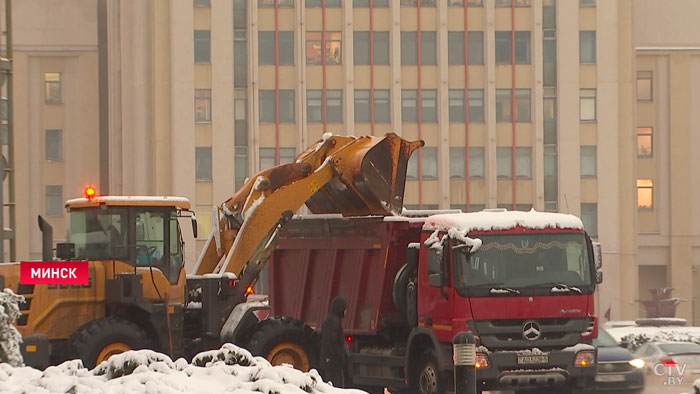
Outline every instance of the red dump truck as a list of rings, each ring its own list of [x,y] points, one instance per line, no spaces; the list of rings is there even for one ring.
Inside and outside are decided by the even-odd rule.
[[[471,331],[477,338],[477,377],[479,390],[506,388],[525,391],[554,388],[565,392],[591,383],[595,373],[596,353],[590,341],[598,334],[593,295],[596,285],[602,280],[595,257],[599,251],[584,230],[579,218],[567,214],[487,210],[482,212],[439,214],[427,217],[368,217],[312,216],[293,219],[283,230],[268,267],[270,317],[252,325],[243,318],[236,341],[274,362],[287,362],[305,369],[318,364],[318,331],[334,296],[341,295],[348,299],[349,307],[344,322],[350,362],[349,372],[354,387],[416,388],[422,394],[440,393],[452,387],[452,338],[460,331]]]

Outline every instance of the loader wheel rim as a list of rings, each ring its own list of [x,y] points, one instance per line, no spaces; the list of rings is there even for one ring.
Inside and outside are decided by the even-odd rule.
[[[270,350],[266,358],[273,365],[281,365],[283,362],[291,365],[295,368],[305,372],[309,371],[309,358],[305,350],[297,344],[292,342],[282,342]]]
[[[433,394],[437,393],[437,384],[438,386],[437,378],[437,374],[433,366],[428,363],[421,372],[418,383],[419,383],[419,394]]]
[[[128,351],[133,349],[129,345],[119,342],[114,342],[107,345],[100,350],[97,357],[96,364],[97,365],[114,355]]]

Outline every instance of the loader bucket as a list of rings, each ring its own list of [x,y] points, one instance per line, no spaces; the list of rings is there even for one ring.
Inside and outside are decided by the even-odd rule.
[[[340,174],[325,185],[305,203],[313,213],[341,213],[346,216],[384,215],[401,214],[408,161],[414,150],[424,145],[423,141],[408,142],[392,132],[382,137],[337,137],[336,147],[328,152]]]

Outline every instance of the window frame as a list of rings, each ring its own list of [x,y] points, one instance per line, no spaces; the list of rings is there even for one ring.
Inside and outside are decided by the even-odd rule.
[[[637,178],[637,210],[649,211],[654,210],[654,180],[650,178]],[[640,206],[640,193],[645,190],[649,190],[650,196],[650,206]],[[647,181],[650,183],[646,185],[640,185],[640,181]]]
[[[45,102],[45,104],[62,104],[62,72],[45,72],[44,75]],[[49,79],[49,75],[53,76],[53,75],[57,76],[55,80]],[[56,98],[54,93],[57,93]]]
[[[580,145],[580,178],[597,178],[597,145]],[[593,171],[587,171],[584,174],[584,162],[589,163]],[[585,151],[588,154],[584,154]]]
[[[211,146],[196,146],[195,149],[195,182],[211,182],[213,179],[213,154]]]
[[[212,123],[212,108],[211,89],[195,89],[195,98],[194,102],[195,118],[195,123]],[[204,108],[204,116],[200,118],[200,109]],[[207,103],[202,106],[200,105],[203,103]]]
[[[637,158],[652,158],[654,155],[654,136],[653,138],[654,132],[653,127],[647,126],[637,126],[636,129],[637,154]],[[640,154],[640,137],[649,137],[649,154]],[[648,132],[640,132],[643,130],[648,130]]]
[[[587,122],[592,123],[597,121],[597,90],[588,88],[581,88],[579,96],[579,115],[580,122]],[[593,108],[592,118],[584,117],[584,103],[588,102],[592,100]],[[588,95],[584,95],[585,92]]]
[[[211,30],[201,29],[195,29],[194,32],[194,51],[193,49],[194,63],[197,64],[211,64]],[[200,48],[200,50],[205,52],[199,52],[199,57],[198,54],[197,45],[199,42],[201,46],[206,42],[206,48]],[[198,33],[202,33],[206,31],[206,37],[197,37]]]
[[[63,200],[63,185],[59,185],[47,184],[45,187],[45,192],[44,196],[45,202],[45,213],[47,217],[64,217]],[[57,202],[58,209],[54,206],[49,207],[50,198],[56,199],[52,201],[55,205]]]
[[[44,153],[45,161],[50,162],[63,162],[63,129],[45,129],[45,142]],[[54,140],[57,134],[57,147],[55,148],[56,152],[56,157],[49,157],[49,146],[50,134],[54,134]]]
[[[638,70],[636,72],[635,89],[635,93],[636,101],[643,102],[654,102],[653,75],[653,71],[649,70]],[[639,85],[641,81],[649,81],[649,98],[640,97],[640,90]],[[649,75],[642,75],[647,73]]]
[[[597,64],[597,34],[596,30],[579,30],[579,60],[580,64]],[[588,54],[584,53],[584,47],[582,44],[586,35],[593,35],[585,39],[587,40],[592,38],[592,53],[590,58],[588,58]]]

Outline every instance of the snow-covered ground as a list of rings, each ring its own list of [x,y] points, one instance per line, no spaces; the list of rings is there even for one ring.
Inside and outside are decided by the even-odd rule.
[[[342,390],[325,383],[315,370],[305,373],[286,365],[273,367],[263,358],[251,356],[248,351],[226,343],[221,349],[200,353],[189,363],[183,359],[173,361],[167,356],[148,350],[130,351],[112,357],[92,370],[85,369],[80,360],[73,360],[42,371],[28,367],[14,367],[8,364],[0,364],[0,393],[61,393],[82,394],[113,393],[142,394],[199,393],[212,394],[234,392],[275,394],[294,393],[363,394],[358,390]]]

